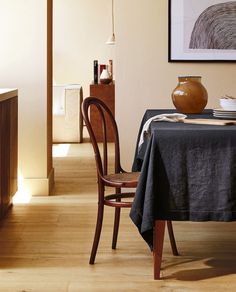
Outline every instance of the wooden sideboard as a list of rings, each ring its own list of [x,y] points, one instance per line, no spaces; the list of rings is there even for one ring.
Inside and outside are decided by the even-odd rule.
[[[110,83],[112,84],[91,84],[90,87],[90,96],[93,96],[98,98],[102,100],[109,108],[115,117],[115,87],[114,83]],[[95,130],[95,135],[98,142],[102,142],[102,127],[99,127],[100,123],[101,125],[99,118],[99,114],[96,108],[91,108],[90,114],[91,122],[92,125]],[[113,143],[114,139],[114,138],[112,134],[112,127],[108,120],[108,141]]]
[[[0,219],[3,218],[6,213],[12,202],[12,198],[17,190],[17,178],[18,144],[18,94],[17,90],[5,89],[0,89]]]

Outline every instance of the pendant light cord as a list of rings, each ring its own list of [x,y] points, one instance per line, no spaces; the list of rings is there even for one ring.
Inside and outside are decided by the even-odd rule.
[[[114,36],[114,0],[112,0],[112,33]]]

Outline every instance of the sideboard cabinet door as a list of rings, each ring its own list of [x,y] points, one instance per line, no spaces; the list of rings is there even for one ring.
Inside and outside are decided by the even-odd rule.
[[[17,143],[18,139],[17,134],[17,97],[16,97],[0,102],[0,219],[4,216],[12,202],[12,198],[17,190]]]

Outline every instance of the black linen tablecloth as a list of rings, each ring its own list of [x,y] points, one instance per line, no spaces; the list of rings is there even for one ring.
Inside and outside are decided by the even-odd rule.
[[[178,123],[162,122],[152,122],[150,128],[150,134],[146,137],[144,142],[139,150],[137,145],[133,166],[133,171],[141,171],[140,179],[130,214],[132,220],[138,228],[141,234],[152,249],[154,223],[157,219],[161,220],[218,221],[231,221],[236,220],[236,126],[226,126],[198,125]],[[143,124],[147,120],[154,115],[173,112],[173,110],[148,110],[145,114],[142,121],[137,142],[138,143]],[[188,115],[188,118],[213,118],[212,114],[212,110],[207,110],[199,115]]]

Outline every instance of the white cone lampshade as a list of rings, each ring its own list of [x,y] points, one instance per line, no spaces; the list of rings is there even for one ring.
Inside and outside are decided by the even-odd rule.
[[[114,45],[115,44],[115,40],[114,25],[114,0],[112,0],[112,34],[107,41],[106,44],[110,45]]]
[[[109,37],[106,43],[108,45],[114,45],[115,43],[115,34],[113,33],[111,37]]]

